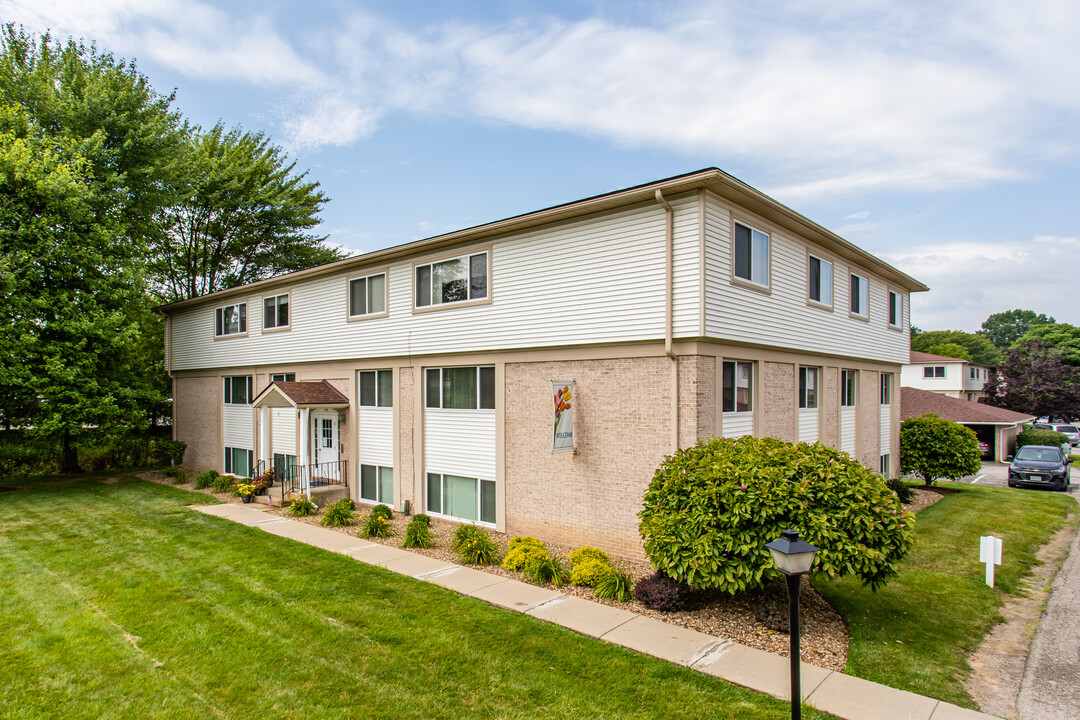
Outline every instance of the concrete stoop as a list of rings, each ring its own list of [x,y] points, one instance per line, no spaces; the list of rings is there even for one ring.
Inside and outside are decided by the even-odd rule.
[[[349,496],[347,487],[343,486],[312,487],[311,500],[320,508]],[[281,498],[281,488],[278,484],[267,490],[267,494],[259,496],[253,496],[253,502],[265,506],[272,500],[273,506],[280,506]]]

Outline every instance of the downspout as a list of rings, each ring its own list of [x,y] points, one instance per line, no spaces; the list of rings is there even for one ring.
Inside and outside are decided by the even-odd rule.
[[[664,349],[671,366],[671,406],[670,411],[672,431],[671,442],[671,453],[674,454],[679,448],[679,381],[678,358],[673,349],[673,264],[674,240],[673,209],[663,196],[661,189],[657,188],[655,192],[656,201],[664,208],[665,214],[665,340]]]

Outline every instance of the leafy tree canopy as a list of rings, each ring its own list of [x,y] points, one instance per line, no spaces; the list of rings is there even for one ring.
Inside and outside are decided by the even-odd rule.
[[[1002,352],[1008,349],[1017,339],[1026,334],[1032,326],[1056,323],[1055,319],[1044,314],[1036,314],[1033,310],[1015,309],[990,315],[982,324],[982,329],[977,333],[986,337]]]
[[[972,354],[964,347],[956,343],[941,343],[930,347],[926,352],[933,354],[938,355],[972,361]]]
[[[1065,323],[1035,325],[1029,329],[1027,333],[1014,343],[1013,347],[1020,347],[1025,343],[1032,340],[1041,340],[1051,345],[1059,351],[1066,362],[1072,365],[1080,366],[1080,327]]]
[[[901,457],[901,472],[917,474],[928,487],[938,479],[956,480],[979,471],[980,466],[980,455],[977,437],[973,431],[952,421],[944,419],[932,413],[902,421],[900,433]]]
[[[1006,353],[1003,361],[984,387],[987,403],[1037,417],[1048,416],[1053,422],[1072,422],[1080,417],[1080,368],[1068,363],[1057,347],[1042,339],[1022,340]]]
[[[1001,359],[1001,354],[995,346],[987,338],[983,336],[956,330],[943,330],[939,331],[924,331],[911,339],[911,349],[915,351],[932,352],[931,348],[946,344],[956,344],[966,349],[972,361],[986,365],[995,366]]]

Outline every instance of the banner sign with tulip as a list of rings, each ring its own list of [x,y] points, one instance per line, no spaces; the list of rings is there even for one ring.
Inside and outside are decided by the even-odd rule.
[[[554,409],[553,432],[553,453],[576,452],[573,430],[573,412],[572,407],[576,381],[562,382],[553,381],[553,405]]]

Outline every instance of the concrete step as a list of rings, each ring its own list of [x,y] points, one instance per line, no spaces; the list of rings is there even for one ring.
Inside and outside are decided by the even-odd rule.
[[[312,488],[311,497],[312,501],[321,508],[338,500],[348,498],[348,488],[344,486],[318,486]],[[281,488],[278,484],[266,490],[268,494],[253,496],[253,503],[268,505],[272,499],[272,506],[279,506],[281,502]]]

